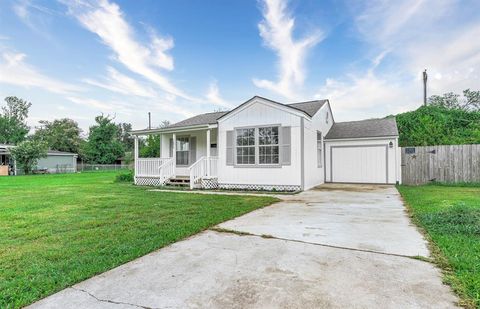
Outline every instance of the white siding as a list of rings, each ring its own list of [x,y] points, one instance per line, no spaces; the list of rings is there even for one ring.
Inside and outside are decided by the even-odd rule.
[[[318,167],[317,154],[317,131],[321,131],[323,139],[330,129],[333,123],[332,114],[328,102],[314,115],[311,121],[305,119],[305,142],[305,190],[321,184],[325,182],[324,175],[325,161],[323,163],[325,149],[323,149],[322,156],[322,167]],[[328,124],[326,121],[326,116],[327,112],[329,115]]]
[[[300,121],[301,117],[297,114],[288,112],[260,101],[255,102],[224,120],[220,121],[219,126],[219,140],[218,144],[219,164],[219,178],[218,180],[220,184],[251,185],[285,185],[300,186],[301,184],[300,133]],[[240,127],[257,126],[263,125],[270,125],[291,126],[291,164],[278,167],[265,167],[257,166],[253,167],[235,166],[226,166],[226,131]]]
[[[399,172],[400,166],[400,158],[397,138],[365,138],[359,139],[327,141],[325,157],[326,163],[326,182],[360,182],[385,183],[386,175],[388,171],[388,179],[387,183],[394,184],[401,181],[401,176]],[[388,146],[390,142],[394,143],[392,149]],[[336,178],[332,179],[332,163],[333,165],[333,173]],[[388,155],[388,164],[385,162]],[[387,154],[385,153],[386,148]]]

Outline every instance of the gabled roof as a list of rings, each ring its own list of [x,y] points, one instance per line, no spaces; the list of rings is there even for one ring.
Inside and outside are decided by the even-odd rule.
[[[286,104],[287,106],[303,111],[309,115],[311,117],[313,117],[317,112],[324,104],[328,102],[328,100],[324,99],[325,100],[320,100],[304,102]]]
[[[173,124],[162,129],[167,129],[200,125],[216,124],[218,119],[236,110],[240,107],[256,98],[259,98],[270,102],[275,104],[279,104],[302,112],[308,116],[313,117],[316,113],[328,100],[321,100],[302,102],[286,104],[280,103],[272,100],[257,96],[254,97],[245,102],[234,109],[230,111],[207,113],[198,115],[184,120]]]
[[[398,131],[396,121],[394,117],[388,117],[390,118],[378,119],[371,119],[359,121],[343,122],[334,123],[332,127],[324,138],[328,139],[358,138],[369,137],[398,136]]]

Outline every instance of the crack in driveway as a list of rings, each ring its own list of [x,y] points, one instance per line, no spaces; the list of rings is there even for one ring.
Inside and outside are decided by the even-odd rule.
[[[418,260],[430,263],[433,263],[433,260],[427,257],[419,256],[412,256],[393,253],[384,252],[372,250],[347,247],[332,245],[321,243],[317,243],[300,240],[277,237],[270,235],[261,234],[261,235],[248,232],[234,230],[222,228],[214,227],[209,229],[210,230],[216,232],[233,234],[239,236],[245,236],[260,237],[266,239],[274,239],[292,242],[307,244],[326,247],[337,249],[345,250],[362,252],[392,256],[400,257]]]
[[[151,307],[134,304],[130,303],[115,301],[107,299],[103,299],[99,298],[93,294],[86,290],[80,288],[72,287],[71,288],[73,289],[84,293],[88,295],[96,300],[100,302],[104,302],[119,305],[126,305],[139,308],[148,309],[161,309],[170,308],[168,307],[162,307],[164,308],[156,307]]]

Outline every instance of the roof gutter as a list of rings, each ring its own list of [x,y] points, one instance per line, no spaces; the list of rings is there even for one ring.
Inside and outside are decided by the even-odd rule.
[[[202,130],[214,128],[216,128],[219,126],[216,124],[204,124],[200,125],[190,126],[167,128],[150,129],[138,130],[130,131],[130,134],[135,135],[145,135],[159,133],[167,133],[182,132],[187,131]]]
[[[381,136],[363,137],[354,137],[336,138],[324,138],[325,142],[342,141],[346,141],[363,140],[382,139],[394,138],[398,138],[400,136],[398,135],[384,135],[386,136]]]

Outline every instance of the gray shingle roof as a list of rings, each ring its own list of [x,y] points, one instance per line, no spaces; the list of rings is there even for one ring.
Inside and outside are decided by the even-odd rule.
[[[216,112],[201,114],[184,120],[165,127],[168,128],[184,127],[191,126],[200,125],[211,124],[215,124],[217,121],[217,119],[224,115],[228,113],[227,111],[223,112]]]
[[[217,112],[201,114],[181,121],[173,124],[169,126],[165,127],[165,129],[181,127],[185,127],[198,125],[215,124],[219,118],[231,112],[232,111],[226,111],[224,112]],[[288,106],[301,111],[304,112],[311,117],[315,115],[316,113],[328,100],[316,100],[318,101],[298,102],[300,103],[284,104],[273,101],[272,102]]]
[[[77,154],[69,152],[60,151],[54,150],[48,150],[48,154],[56,155],[54,154],[63,155],[77,155]]]
[[[311,117],[313,117],[316,113],[328,100],[317,100],[315,101],[302,102],[296,103],[286,104],[286,105],[302,111],[306,113]]]
[[[328,139],[356,138],[369,137],[394,136],[398,136],[398,131],[396,121],[392,116],[388,118],[380,119],[371,119],[359,121],[344,122],[334,123],[332,127],[328,133],[325,138]]]

